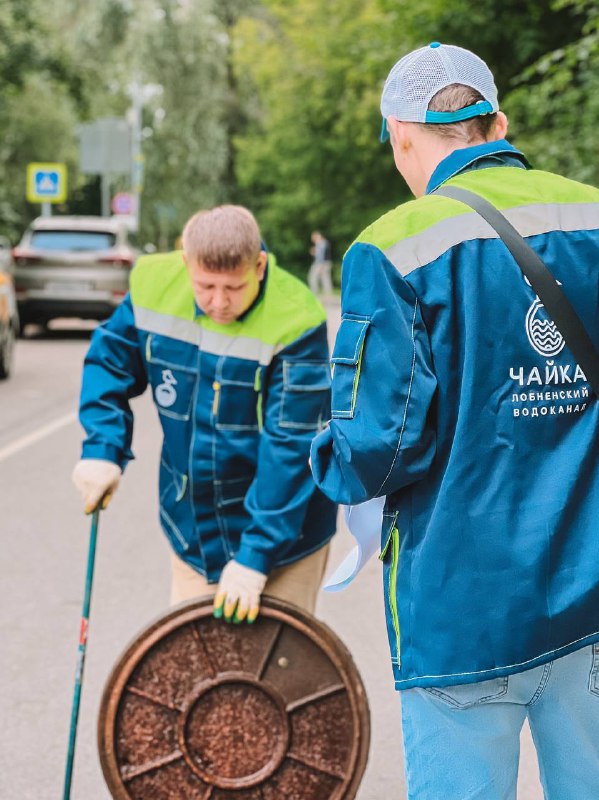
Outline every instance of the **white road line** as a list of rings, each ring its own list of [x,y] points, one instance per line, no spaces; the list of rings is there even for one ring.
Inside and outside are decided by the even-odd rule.
[[[46,437],[77,420],[77,412],[74,411],[53,421],[22,437],[0,449],[0,461],[4,460]]]

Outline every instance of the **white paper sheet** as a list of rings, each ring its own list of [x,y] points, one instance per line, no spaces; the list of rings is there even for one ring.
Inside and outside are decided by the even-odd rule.
[[[328,592],[338,592],[346,588],[356,577],[370,558],[380,550],[380,538],[385,497],[380,497],[355,506],[348,506],[344,508],[345,520],[350,531],[356,540],[357,544],[328,577],[323,589]]]

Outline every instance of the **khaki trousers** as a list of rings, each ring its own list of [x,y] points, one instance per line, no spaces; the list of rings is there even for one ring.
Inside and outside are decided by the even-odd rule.
[[[293,563],[273,570],[267,581],[264,594],[292,603],[313,614],[315,609],[317,594],[323,579],[329,552],[329,543],[315,552]],[[215,596],[218,584],[209,584],[205,577],[181,560],[173,553],[171,557],[172,578],[170,602],[172,606],[202,596]]]

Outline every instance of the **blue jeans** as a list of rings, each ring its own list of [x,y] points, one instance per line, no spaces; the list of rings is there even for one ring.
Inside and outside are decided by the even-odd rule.
[[[449,687],[405,690],[401,694],[406,773],[409,800],[515,800],[519,755],[519,737],[524,721],[528,718],[539,761],[541,779],[546,800],[592,800],[599,797],[599,644],[594,644],[542,666],[517,674],[473,684]]]

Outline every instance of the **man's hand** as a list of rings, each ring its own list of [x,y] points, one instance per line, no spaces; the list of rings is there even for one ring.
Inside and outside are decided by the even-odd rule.
[[[109,461],[97,459],[82,459],[76,465],[72,474],[72,480],[82,497],[86,514],[91,514],[102,500],[102,509],[106,508],[120,481],[121,475],[121,468],[116,464]]]
[[[242,622],[246,617],[249,624],[253,623],[258,616],[260,604],[260,598],[268,577],[262,573],[239,564],[235,560],[231,560],[225,566],[222,572],[214,603],[214,617],[219,618],[224,616],[225,620],[237,623]]]

